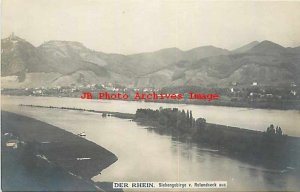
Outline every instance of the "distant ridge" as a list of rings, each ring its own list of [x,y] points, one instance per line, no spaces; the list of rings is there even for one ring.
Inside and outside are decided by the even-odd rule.
[[[156,87],[190,85],[205,86],[215,86],[222,87],[231,86],[232,82],[237,82],[241,85],[250,85],[252,81],[256,80],[262,85],[278,86],[294,82],[299,83],[300,63],[300,47],[286,48],[273,42],[267,40],[262,42],[254,41],[232,51],[212,46],[204,46],[185,51],[175,48],[162,49],[154,52],[141,53],[128,55],[116,54],[111,53],[109,54],[92,50],[84,46],[82,43],[70,41],[48,41],[37,47],[35,47],[25,40],[12,34],[10,37],[1,40],[2,48],[2,59],[1,63],[2,87],[10,87],[19,88],[44,86],[48,87],[59,86],[85,86],[89,84],[96,84],[108,82],[112,82],[133,87]]]
[[[278,44],[274,43],[270,41],[265,40],[255,46],[249,50],[249,52],[254,53],[271,54],[278,54],[285,53],[287,49]]]
[[[260,43],[258,41],[254,41],[252,42],[251,42],[243,46],[232,51],[234,53],[244,53],[248,51]]]

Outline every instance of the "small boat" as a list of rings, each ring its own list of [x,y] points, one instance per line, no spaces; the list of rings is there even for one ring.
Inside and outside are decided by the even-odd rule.
[[[82,132],[77,135],[84,137],[85,136],[86,136],[85,132]]]

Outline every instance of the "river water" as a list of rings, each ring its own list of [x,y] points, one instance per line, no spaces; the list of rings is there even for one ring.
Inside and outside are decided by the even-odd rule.
[[[118,161],[93,178],[96,181],[208,181],[215,180],[228,182],[228,190],[245,190],[249,191],[284,190],[297,191],[300,187],[299,181],[300,177],[298,172],[292,171],[281,173],[280,171],[268,170],[264,168],[246,163],[236,159],[221,155],[200,145],[188,142],[181,142],[176,139],[166,135],[160,135],[152,130],[125,119],[120,119],[112,117],[102,118],[100,114],[87,112],[44,108],[21,107],[17,104],[28,104],[63,107],[72,107],[99,110],[116,111],[123,112],[134,113],[137,108],[149,108],[156,109],[161,106],[166,107],[175,107],[192,110],[194,117],[204,117],[209,122],[241,127],[258,130],[264,130],[271,123],[281,126],[288,135],[300,136],[298,127],[300,124],[300,113],[294,110],[288,111],[238,108],[207,106],[183,105],[117,101],[96,101],[67,98],[25,97],[12,97],[2,96],[2,105],[3,109],[32,117],[59,127],[75,134],[85,131],[86,135],[86,139],[90,140],[102,146],[117,155]]]

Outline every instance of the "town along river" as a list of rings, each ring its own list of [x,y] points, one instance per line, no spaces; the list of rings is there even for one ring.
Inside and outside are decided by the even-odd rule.
[[[280,125],[286,133],[290,135],[299,136],[299,130],[295,126],[299,125],[299,113],[295,111],[259,110],[250,110],[241,108],[177,105],[134,102],[105,101],[90,101],[68,98],[44,98],[22,97],[2,97],[2,103],[4,109],[26,115],[59,127],[75,134],[85,131],[86,135],[86,139],[93,141],[117,155],[118,161],[106,169],[99,175],[94,177],[93,180],[98,181],[205,181],[216,180],[228,182],[228,190],[267,191],[272,190],[287,191],[297,191],[300,187],[299,181],[300,179],[299,172],[291,170],[271,170],[236,159],[225,155],[221,155],[217,152],[206,147],[189,142],[178,141],[177,138],[166,135],[161,135],[154,131],[129,120],[112,117],[102,118],[101,114],[78,111],[55,109],[27,107],[17,107],[18,104],[27,104],[64,107],[72,107],[108,111],[117,111],[134,113],[137,108],[143,108],[176,107],[193,110],[194,117],[206,117],[208,122],[231,125],[240,127],[265,130],[268,125],[272,123],[276,125]],[[15,107],[9,106],[9,104],[15,105]]]

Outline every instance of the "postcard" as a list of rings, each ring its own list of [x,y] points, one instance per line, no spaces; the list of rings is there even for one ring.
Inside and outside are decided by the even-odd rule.
[[[2,0],[1,30],[1,191],[146,191],[299,191],[300,185],[300,13],[300,1],[214,1],[180,0]]]

